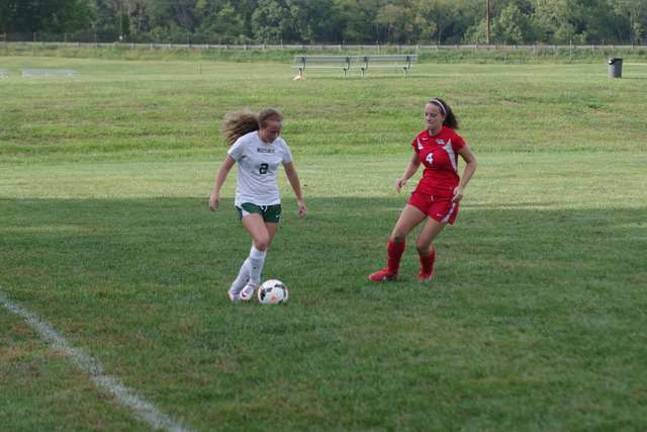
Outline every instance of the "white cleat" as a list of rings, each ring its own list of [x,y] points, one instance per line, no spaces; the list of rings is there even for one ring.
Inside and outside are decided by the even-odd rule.
[[[228,293],[228,297],[232,303],[237,303],[239,300],[240,302],[240,294],[238,293],[232,292],[232,290],[229,290]]]
[[[249,282],[240,292],[238,295],[239,300],[243,301],[247,301],[251,300],[254,294],[256,287],[256,285],[251,282]]]
[[[238,279],[233,282],[228,291],[228,296],[232,303],[235,303],[241,300],[240,295],[241,292],[245,287],[249,280],[249,278],[245,278],[243,282],[242,283],[238,282],[237,284]]]

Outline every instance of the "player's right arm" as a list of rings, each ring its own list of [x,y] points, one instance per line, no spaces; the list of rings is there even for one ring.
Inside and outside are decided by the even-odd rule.
[[[235,161],[231,156],[227,155],[221,166],[218,171],[215,180],[214,187],[209,199],[209,210],[214,211],[216,210],[219,204],[220,196],[219,198],[220,191],[225,181],[228,174],[234,165]]]
[[[409,178],[413,176],[417,170],[421,163],[417,153],[414,152],[402,176],[396,180],[395,186],[398,193],[400,192],[401,188],[405,185]]]

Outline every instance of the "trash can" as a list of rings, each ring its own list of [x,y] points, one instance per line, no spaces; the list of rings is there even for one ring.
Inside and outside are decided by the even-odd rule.
[[[621,78],[622,74],[622,67],[623,59],[621,58],[610,58],[608,61],[608,74],[610,78]]]

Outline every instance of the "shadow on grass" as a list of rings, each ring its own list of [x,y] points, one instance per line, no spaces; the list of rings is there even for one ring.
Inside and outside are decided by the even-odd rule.
[[[216,213],[208,212],[203,198],[157,198],[151,199],[101,200],[0,200],[0,243],[5,282],[13,280],[16,273],[33,283],[58,276],[84,284],[96,277],[145,283],[223,283],[234,274],[249,248],[249,239],[239,222],[231,201],[225,201]],[[456,225],[445,230],[436,242],[440,254],[438,278],[447,283],[499,281],[502,272],[521,272],[520,282],[532,277],[539,281],[556,283],[569,278],[596,280],[611,278],[626,280],[647,261],[645,247],[647,228],[644,223],[645,209],[619,209],[545,210],[551,203],[509,204],[502,209],[465,205]],[[266,270],[268,276],[298,268],[318,274],[323,283],[333,283],[339,278],[361,282],[369,271],[383,264],[384,244],[403,204],[402,199],[315,198],[309,200],[310,214],[303,220],[296,218],[294,200],[285,200],[283,221],[271,251]],[[410,281],[415,270],[414,235],[410,235],[402,280]],[[456,270],[460,268],[460,281],[452,280]]]

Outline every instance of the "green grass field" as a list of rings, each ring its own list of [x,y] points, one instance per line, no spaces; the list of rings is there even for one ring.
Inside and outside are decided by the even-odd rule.
[[[48,322],[72,344],[99,360],[107,372],[191,430],[341,430],[463,430],[467,431],[608,430],[647,430],[647,123],[647,64],[626,63],[623,80],[608,79],[604,62],[574,65],[446,64],[420,63],[406,80],[391,70],[345,80],[342,73],[319,72],[295,83],[289,64],[179,61],[131,61],[4,56],[0,63],[10,76],[0,80],[0,293]],[[300,221],[289,187],[282,175],[285,217],[266,262],[264,278],[280,278],[290,287],[290,301],[286,306],[231,305],[225,293],[250,245],[233,209],[234,173],[224,186],[225,203],[215,215],[207,211],[207,197],[226,148],[218,135],[220,118],[229,110],[277,106],[286,116],[284,135],[293,151],[311,214]],[[408,195],[395,193],[392,185],[410,157],[409,141],[422,126],[422,105],[431,96],[443,96],[454,108],[480,164],[466,195],[458,222],[439,236],[437,274],[431,286],[416,282],[417,260],[411,236],[399,282],[372,286],[365,276],[383,264],[385,240]],[[50,347],[24,320],[0,306],[0,429],[9,431],[60,430],[150,430],[150,426],[98,388],[59,351]],[[20,78],[21,68],[69,68],[81,72],[77,78]]]

